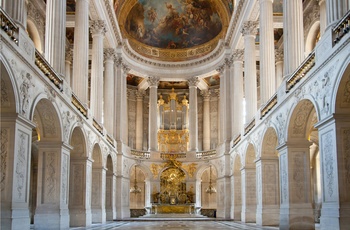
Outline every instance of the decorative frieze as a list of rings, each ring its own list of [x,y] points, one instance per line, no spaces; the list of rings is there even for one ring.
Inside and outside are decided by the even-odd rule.
[[[1,144],[0,151],[1,156],[0,157],[1,161],[0,164],[0,191],[4,191],[6,184],[7,163],[8,150],[9,144],[9,129],[6,128],[2,128],[1,131]]]
[[[28,73],[24,73],[26,72],[22,71],[21,74],[23,82],[22,83],[20,86],[20,91],[22,98],[22,113],[25,114],[26,114],[29,108],[30,101],[32,93],[31,92],[32,87],[36,87],[35,86],[32,82],[32,76]]]
[[[15,183],[16,189],[15,200],[24,202],[26,198],[26,194],[27,168],[27,160],[28,142],[29,136],[26,134],[20,131],[18,135],[18,150],[16,159],[15,174],[16,181]]]
[[[334,152],[334,144],[335,142],[333,136],[331,132],[329,132],[323,135],[322,136],[321,142],[322,144],[322,148],[324,155],[323,154],[324,160],[324,168],[323,166],[325,192],[327,197],[330,198],[333,196],[335,183],[335,177],[334,173],[335,167],[335,160],[334,156],[336,155]]]

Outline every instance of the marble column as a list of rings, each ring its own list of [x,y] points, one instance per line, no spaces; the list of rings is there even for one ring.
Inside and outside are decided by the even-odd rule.
[[[201,94],[203,98],[203,150],[205,151],[210,150],[210,91],[208,90],[203,90],[202,89]]]
[[[2,5],[1,6],[9,15],[16,23],[19,26],[24,30],[26,30],[27,24],[27,13],[26,0],[5,0],[7,1],[2,1]]]
[[[30,229],[30,214],[28,208],[29,204],[30,178],[30,168],[35,166],[30,165],[31,159],[32,130],[35,126],[35,124],[25,119],[21,116],[15,117],[14,116],[8,117],[3,113],[1,115],[1,167],[0,177],[1,176],[0,184],[1,200],[1,213],[0,229]]]
[[[116,65],[115,74],[115,86],[114,90],[115,104],[114,110],[115,112],[114,117],[115,115],[115,137],[117,142],[127,144],[128,137],[128,133],[127,100],[127,92],[126,75],[129,70],[123,63],[121,57],[117,57],[115,61]]]
[[[61,142],[41,141],[37,143],[39,151],[38,160],[38,177],[37,184],[38,182],[37,197],[37,205],[34,217],[34,229],[68,229],[70,220],[68,207],[69,187],[69,175],[70,149],[71,147]]]
[[[104,52],[104,79],[103,102],[104,110],[103,108],[104,113],[103,120],[104,127],[106,128],[108,134],[113,135],[114,119],[114,106],[115,102],[114,93],[114,68],[115,50],[113,49],[105,49]]]
[[[197,86],[199,82],[198,78],[196,77],[192,77],[188,79],[189,91],[189,151],[197,151],[198,149],[198,111],[197,106],[198,108],[197,97]]]
[[[326,0],[319,0],[320,14],[320,32],[321,38],[324,33],[326,28],[327,23],[327,19],[326,4]]]
[[[136,149],[138,150],[142,150],[143,146],[143,118],[144,120],[143,113],[143,98],[145,94],[145,91],[143,90],[138,90],[136,93],[136,134]]]
[[[245,48],[244,51],[244,55],[245,85],[244,90],[245,88],[246,112],[246,123],[253,119],[257,111],[257,76],[256,65],[255,38],[257,31],[257,22],[253,21],[247,21],[243,23],[242,31],[244,38],[244,44]]]
[[[92,165],[92,160],[89,158],[80,157],[76,157],[72,156],[70,162],[69,195],[69,203],[70,223],[70,227],[86,226],[85,227],[91,226],[92,222],[91,206],[91,202],[90,197],[91,197]]]
[[[345,14],[349,9],[348,8],[348,4],[347,0],[326,0],[326,9],[327,25],[327,29],[330,28],[340,20]]]
[[[225,110],[225,99],[224,95],[225,89],[225,84],[224,73],[225,69],[224,64],[217,69],[217,71],[220,76],[220,87],[217,93],[218,93],[218,112],[219,110],[218,119],[218,145],[221,145],[223,142],[224,144],[224,130]]]
[[[106,169],[105,167],[101,167],[93,166],[92,173],[92,187],[91,202],[92,222],[95,223],[102,223],[102,224],[106,222],[106,211],[105,207],[106,191]]]
[[[46,0],[46,15],[45,38],[45,57],[50,64],[57,73],[62,76],[65,72],[65,54],[66,32],[66,0]]]
[[[265,104],[271,97],[276,91],[275,66],[274,43],[274,37],[273,14],[273,0],[260,0],[260,27],[259,31],[260,35],[260,98],[261,104]]]
[[[215,89],[215,91],[214,91],[217,97],[217,129],[217,139],[216,146],[217,146],[222,143],[222,138],[221,140],[222,135],[221,130],[222,130],[221,123],[221,101],[220,97],[221,93],[220,89]],[[221,82],[222,80],[220,76],[220,78],[220,88],[221,86]]]
[[[91,78],[90,108],[94,117],[97,122],[102,123],[103,103],[102,104],[103,98],[103,42],[104,36],[106,32],[106,23],[102,20],[95,20],[90,22],[90,27],[93,41],[92,42],[92,51],[91,74]]]
[[[88,71],[89,49],[89,0],[76,0],[75,22],[74,35],[75,33],[74,42],[73,64],[72,87],[73,91],[82,103],[88,105],[88,81],[89,75]]]
[[[149,77],[148,80],[150,93],[149,91],[149,151],[157,151],[158,147],[156,146],[158,145],[157,140],[158,126],[157,119],[157,100],[158,102],[157,94],[157,90],[160,78],[156,77]]]
[[[234,69],[233,78],[232,83],[233,81],[233,99],[232,116],[233,124],[232,128],[233,130],[233,137],[241,133],[243,126],[243,97],[244,93],[243,90],[244,86],[243,81],[243,59],[244,51],[240,49],[241,50],[234,50],[233,55],[233,63]]]
[[[310,158],[309,147],[311,143],[305,140],[306,141],[298,141],[298,143],[288,143],[288,145],[282,145],[278,147],[280,167],[280,178],[281,183],[280,187],[281,191],[280,208],[280,229],[314,229],[315,227],[311,195],[310,168]]]
[[[233,85],[232,84],[232,78],[233,70],[232,59],[233,58],[229,57],[225,59],[224,74],[224,79],[223,77],[225,89],[224,90],[224,107],[222,111],[225,111],[223,128],[223,132],[224,136],[223,137],[223,141],[228,144],[231,140],[232,134],[232,113],[231,115],[232,109],[233,98],[232,89]]]
[[[283,80],[283,60],[284,56],[283,53],[283,49],[277,49],[275,53],[275,58],[276,64],[275,62],[276,68],[276,88],[278,88],[281,84]]]
[[[71,79],[72,71],[73,55],[73,51],[71,49],[67,49],[66,51],[65,62],[65,79],[67,83],[67,85],[71,87]]]
[[[283,0],[283,22],[284,54],[284,76],[289,76],[297,69],[304,59],[304,41],[303,18],[303,1],[297,1]]]

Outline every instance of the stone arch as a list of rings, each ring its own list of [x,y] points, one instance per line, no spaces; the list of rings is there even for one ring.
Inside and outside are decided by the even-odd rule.
[[[256,195],[256,167],[255,165],[256,151],[252,143],[248,143],[245,154],[245,161],[244,165],[242,169],[242,179],[241,177],[242,183],[242,215],[241,213],[242,222],[256,222],[256,206],[257,202]]]
[[[297,212],[289,217],[289,226],[292,228],[315,228],[315,222],[319,221],[319,212],[321,205],[313,197],[321,197],[321,191],[314,188],[320,187],[320,180],[313,176],[320,173],[320,160],[315,158],[318,154],[318,131],[315,126],[318,121],[318,117],[317,108],[313,102],[309,99],[304,99],[299,101],[291,112],[287,128],[287,144],[285,150],[280,149],[281,170],[282,176],[281,194],[282,198],[281,209],[281,213],[285,213],[285,208],[284,203],[289,203],[290,207],[288,208],[291,213],[304,207],[302,212]],[[289,198],[286,197],[286,186],[288,186]],[[279,218],[284,219],[283,214]],[[288,169],[285,168],[288,164]],[[285,180],[289,182],[286,184]]]
[[[106,191],[106,169],[104,166],[102,150],[99,144],[95,143],[92,150],[92,157],[93,161],[92,166],[92,172],[91,201],[92,223],[105,223],[106,221],[105,197]]]
[[[133,212],[140,212],[140,210],[144,210],[145,204],[146,187],[145,184],[146,177],[144,172],[142,168],[137,164],[135,164],[130,167],[129,176],[130,174],[130,192],[131,192],[135,185],[140,189],[140,193],[130,193],[130,200],[131,217],[135,216],[136,213]],[[135,176],[136,173],[136,178]]]
[[[217,185],[216,180],[217,180],[218,172],[216,168],[213,164],[209,163],[209,165],[204,165],[203,169],[201,171],[201,175],[200,179],[201,183],[201,203],[202,209],[201,211],[203,215],[212,216],[211,211],[217,209],[217,197],[216,193],[211,194],[206,191],[208,188],[210,184],[210,176],[211,178],[211,184],[213,187],[217,189]]]
[[[235,154],[233,166],[233,182],[232,180],[233,186],[233,212],[233,218],[235,221],[239,221],[241,220],[242,202],[242,194],[241,185],[242,187],[241,175],[242,163],[240,155],[238,154],[239,153]]]
[[[317,43],[320,38],[320,21],[315,21],[310,27],[310,28],[307,34],[306,33],[305,44],[305,56],[306,56],[312,52],[312,51],[315,47]]]
[[[279,163],[278,152],[276,149],[278,145],[278,139],[276,131],[273,127],[268,127],[265,131],[262,139],[261,150],[261,154],[260,158],[256,160],[257,198],[257,219],[256,221],[258,225],[264,225],[275,226],[279,225],[280,202],[279,195]]]
[[[27,22],[27,31],[29,36],[32,40],[36,49],[41,53],[43,53],[43,40],[42,42],[41,37],[39,31],[36,26],[36,25],[32,20],[28,19]]]
[[[18,96],[16,92],[18,92],[16,85],[13,79],[14,79],[13,74],[10,69],[8,65],[3,58],[1,54],[0,57],[0,70],[1,84],[0,82],[1,88],[0,100],[1,102],[1,110],[2,118],[6,113],[8,114],[15,113],[19,111],[18,104],[19,106],[18,100]]]
[[[71,133],[69,142],[72,147],[70,158],[69,197],[70,224],[71,227],[83,226],[87,226],[91,225],[91,211],[86,208],[91,201],[87,202],[87,197],[89,197],[90,191],[91,181],[90,177],[92,168],[91,167],[91,161],[87,159],[88,154],[85,135],[84,131],[81,127],[77,126],[73,128]]]

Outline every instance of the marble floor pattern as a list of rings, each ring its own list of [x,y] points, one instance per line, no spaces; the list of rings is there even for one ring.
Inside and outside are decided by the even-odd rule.
[[[90,227],[86,228],[81,227],[73,228],[69,228],[72,230],[167,230],[171,229],[184,230],[190,230],[194,229],[203,230],[222,230],[226,229],[249,230],[275,230],[279,227],[260,227],[253,224],[246,224],[238,222],[228,221],[186,221],[176,220],[174,221],[119,221],[109,222],[103,225],[99,224],[94,224]]]

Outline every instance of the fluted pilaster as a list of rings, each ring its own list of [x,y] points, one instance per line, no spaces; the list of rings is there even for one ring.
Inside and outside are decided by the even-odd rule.
[[[103,42],[104,36],[106,32],[106,23],[102,20],[95,20],[90,22],[90,27],[93,41],[92,44],[92,54],[91,77],[91,89],[90,104],[90,108],[95,118],[98,122],[102,122],[102,115],[103,109],[102,105],[103,91]]]
[[[65,54],[66,32],[66,0],[47,0],[46,5],[46,15],[45,40],[45,57],[58,74],[63,75],[65,72]]]
[[[197,106],[198,108],[197,101],[197,86],[199,82],[199,81],[198,77],[192,77],[188,79],[189,91],[189,139],[190,137],[189,144],[189,150],[192,151],[197,151],[198,149],[198,111]]]
[[[103,120],[104,126],[107,130],[107,132],[111,135],[113,135],[114,119],[114,99],[115,101],[114,94],[114,68],[115,50],[113,49],[105,49],[104,52],[104,91],[103,89],[104,96],[103,100],[104,110],[104,118]]]
[[[136,105],[136,149],[138,150],[142,150],[143,144],[143,100],[145,93],[145,91],[143,90],[139,90],[137,91],[136,92],[136,100],[137,98]]]
[[[203,98],[203,150],[205,151],[210,150],[210,91],[208,90],[203,90],[202,89],[201,94]]]
[[[304,41],[303,18],[303,5],[302,1],[297,1],[283,0],[283,29],[284,35],[283,33],[284,45],[284,76],[288,76],[294,72],[304,59]]]
[[[73,91],[84,104],[88,104],[88,80],[89,76],[88,71],[89,47],[89,0],[76,0],[75,22],[74,35],[74,42],[73,65],[73,72],[72,85]]]
[[[157,151],[157,134],[158,130],[157,117],[157,90],[159,83],[160,78],[156,77],[149,77],[148,80],[150,93],[149,94],[149,150],[152,151]]]
[[[233,96],[234,94],[233,101],[232,113],[233,115],[233,127],[232,125],[233,133],[233,137],[238,134],[239,134],[242,129],[243,125],[243,99],[244,95],[243,88],[243,66],[244,50],[240,49],[238,50],[234,50],[233,55],[233,64],[234,68],[233,81]]]
[[[245,76],[245,86],[246,112],[246,121],[250,121],[254,116],[257,110],[257,74],[256,67],[255,40],[257,29],[258,22],[252,21],[243,22],[243,26],[241,31],[244,37],[244,47],[245,45],[244,54]]]
[[[260,31],[259,29],[260,37],[260,90],[261,104],[266,103],[276,91],[275,66],[274,43],[274,37],[273,14],[273,0],[260,0]]]

